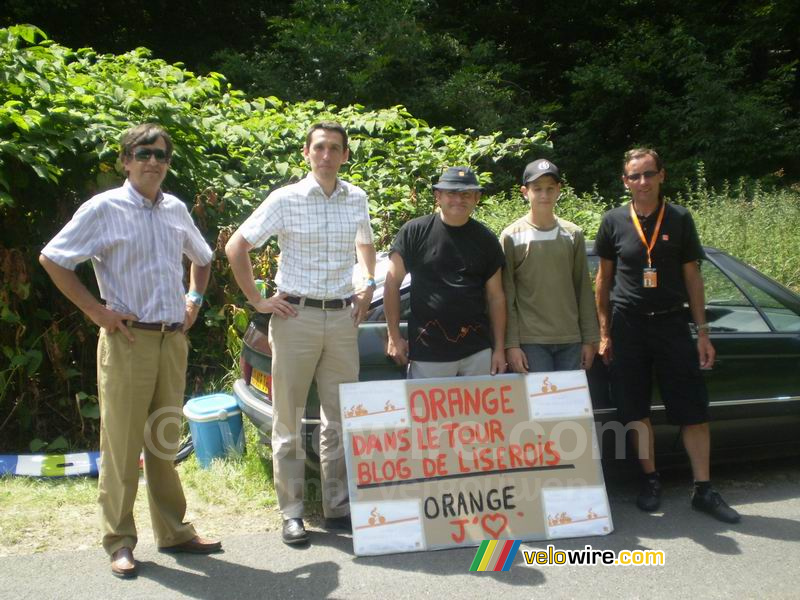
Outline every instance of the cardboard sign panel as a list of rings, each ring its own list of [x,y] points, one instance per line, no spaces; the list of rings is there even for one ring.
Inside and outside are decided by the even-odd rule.
[[[475,545],[486,539],[538,540],[608,534],[613,528],[603,477],[587,381],[583,370],[533,374],[368,382],[341,385],[341,404],[353,528],[354,551],[358,556]]]

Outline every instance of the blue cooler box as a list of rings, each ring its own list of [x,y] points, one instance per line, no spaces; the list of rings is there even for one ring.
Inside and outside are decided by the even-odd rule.
[[[234,397],[227,394],[212,394],[191,399],[185,404],[183,411],[188,421],[197,458],[202,467],[207,468],[213,459],[232,455],[240,455],[244,450],[244,438],[241,412]]]

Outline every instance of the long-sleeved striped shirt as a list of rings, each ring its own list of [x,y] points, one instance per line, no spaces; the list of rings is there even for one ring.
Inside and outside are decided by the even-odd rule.
[[[175,323],[184,321],[185,311],[182,258],[185,253],[193,263],[204,267],[211,261],[212,251],[193,221],[184,203],[171,194],[161,194],[154,204],[143,197],[127,180],[123,186],[96,195],[81,206],[70,221],[42,250],[42,254],[60,266],[74,270],[79,263],[91,259],[102,299],[111,310],[134,314],[138,321]]]

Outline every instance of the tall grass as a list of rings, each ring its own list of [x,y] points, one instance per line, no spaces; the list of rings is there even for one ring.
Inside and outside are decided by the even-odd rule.
[[[741,179],[734,184],[725,183],[719,190],[706,183],[702,163],[698,168],[695,182],[686,185],[684,191],[675,197],[675,201],[691,209],[702,242],[706,245],[717,247],[746,262],[796,292],[800,292],[800,190],[793,188],[767,190],[758,182],[751,182]]]
[[[759,182],[740,179],[735,184],[725,183],[717,189],[707,183],[703,165],[699,163],[694,181],[685,182],[682,189],[667,200],[690,208],[703,244],[721,249],[751,265],[782,284],[800,294],[800,187],[767,188]],[[594,239],[605,210],[629,200],[624,197],[611,199],[605,198],[596,192],[578,194],[566,183],[556,207],[557,215],[583,227],[587,239]],[[477,209],[475,217],[497,233],[528,211],[528,205],[516,190],[513,194],[499,194],[485,200]]]

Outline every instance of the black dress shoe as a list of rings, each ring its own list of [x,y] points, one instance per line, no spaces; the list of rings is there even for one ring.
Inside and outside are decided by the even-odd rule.
[[[728,505],[721,497],[719,493],[713,490],[710,490],[704,494],[694,493],[692,499],[692,507],[697,510],[708,513],[715,518],[726,523],[738,523],[741,519],[739,513]]]
[[[645,477],[642,482],[642,486],[636,503],[639,509],[646,512],[655,512],[660,506],[663,488],[660,479],[657,477]]]
[[[333,531],[352,532],[352,524],[350,515],[346,515],[342,517],[326,518],[324,522],[324,526],[326,530]]]
[[[282,534],[282,538],[284,543],[292,545],[306,543],[310,539],[304,527],[303,520],[300,518],[290,518],[283,521]]]

